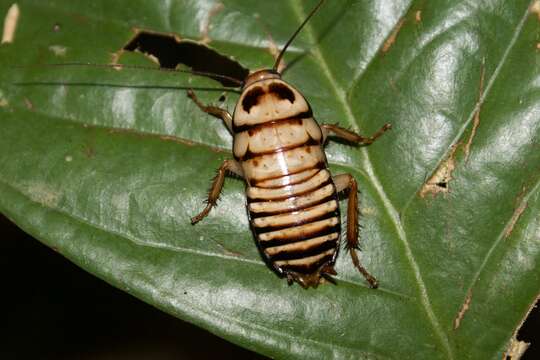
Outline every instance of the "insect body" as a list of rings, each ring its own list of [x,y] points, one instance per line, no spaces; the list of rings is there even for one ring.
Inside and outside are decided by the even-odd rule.
[[[244,81],[241,95],[236,105],[233,116],[221,108],[202,105],[191,90],[187,93],[203,111],[222,118],[234,137],[233,154],[235,160],[225,160],[219,169],[208,196],[206,208],[191,220],[196,223],[206,216],[217,201],[227,172],[238,175],[246,181],[247,206],[252,230],[264,260],[281,276],[286,277],[289,283],[297,282],[304,287],[317,286],[323,277],[332,281],[331,275],[335,275],[334,265],[340,246],[340,212],[337,194],[349,189],[347,216],[347,245],[356,268],[361,272],[372,287],[377,287],[377,280],[362,267],[356,254],[358,239],[358,214],[357,183],[351,175],[345,174],[333,177],[328,169],[323,146],[330,133],[351,142],[368,145],[391,126],[385,125],[372,137],[366,138],[334,125],[323,124],[319,126],[313,117],[311,107],[299,91],[283,80],[277,70],[282,55],[294,37],[322,3],[321,1],[284,47],[273,68],[253,72]]]

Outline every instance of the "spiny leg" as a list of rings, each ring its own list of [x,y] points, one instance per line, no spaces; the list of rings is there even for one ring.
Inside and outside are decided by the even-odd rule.
[[[240,165],[237,161],[233,160],[224,160],[222,164],[219,168],[217,174],[213,180],[208,195],[206,202],[207,204],[204,210],[200,213],[192,218],[190,223],[195,224],[207,216],[210,211],[216,204],[222,189],[227,172],[230,172],[239,176],[243,178],[243,173],[242,169]]]
[[[351,256],[352,262],[369,283],[372,288],[378,288],[378,281],[361,265],[356,252],[359,248],[358,243],[358,186],[356,181],[352,175],[348,174],[343,174],[332,177],[338,193],[344,190],[348,190],[347,222],[347,248]]]
[[[188,97],[192,99],[199,108],[204,112],[219,118],[222,119],[225,124],[232,134],[232,117],[230,113],[226,110],[216,106],[208,106],[203,104],[196,96],[193,90],[189,89],[187,92]]]
[[[368,145],[374,142],[378,138],[385,132],[391,128],[391,124],[386,124],[377,131],[373,136],[369,137],[364,137],[353,132],[347,129],[341,127],[337,125],[327,124],[322,124],[321,128],[323,135],[323,143],[326,139],[330,132],[331,133],[338,137],[350,142],[357,143],[361,145]]]

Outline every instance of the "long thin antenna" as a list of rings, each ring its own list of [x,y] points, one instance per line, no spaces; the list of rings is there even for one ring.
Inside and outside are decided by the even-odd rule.
[[[203,76],[230,81],[238,85],[238,86],[242,86],[243,82],[235,78],[224,75],[207,72],[188,70],[166,68],[162,68],[140,65],[109,64],[100,64],[80,62],[68,62],[66,63],[50,63],[46,64],[24,65],[17,65],[12,67],[17,68],[40,67],[54,67],[75,66],[79,66],[81,67],[86,66],[90,67],[113,68],[120,69],[124,68],[129,69],[140,69],[165,72],[181,73],[185,73],[192,74],[198,76]]]
[[[318,4],[314,7],[306,18],[303,22],[294,33],[284,46],[280,52],[277,58],[273,67],[273,70],[277,72],[277,70],[284,54],[289,45],[290,45],[295,38],[305,25],[310,19],[317,11],[320,7],[323,4],[324,0],[320,0]]]

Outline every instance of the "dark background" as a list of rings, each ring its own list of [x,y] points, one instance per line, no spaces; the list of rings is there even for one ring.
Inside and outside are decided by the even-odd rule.
[[[261,356],[227,342],[197,327],[170,316],[113,287],[78,268],[66,259],[25,233],[0,214],[0,269],[2,276],[2,309],[0,321],[0,358],[5,360],[18,359],[150,359],[154,360],[231,358],[238,359],[266,359]],[[517,339],[533,343],[522,359],[540,359],[540,311],[537,307],[530,315]]]

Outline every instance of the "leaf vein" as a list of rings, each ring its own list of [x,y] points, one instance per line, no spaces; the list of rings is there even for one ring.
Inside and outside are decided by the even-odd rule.
[[[449,359],[454,359],[453,352],[447,335],[443,330],[441,325],[434,312],[429,299],[426,286],[424,282],[418,265],[411,250],[407,236],[403,227],[398,213],[394,206],[389,199],[375,173],[369,157],[367,149],[363,146],[360,150],[364,156],[363,164],[375,189],[379,195],[388,214],[396,230],[397,234],[405,249],[406,255],[414,274],[419,290],[421,303],[431,324]],[[334,92],[346,115],[348,121],[353,130],[358,132],[358,126],[354,120],[355,118],[349,103],[347,101],[347,95],[345,91],[337,87],[337,84],[325,58],[318,46],[313,53],[321,67],[323,73],[327,78],[331,84],[336,84],[333,88]],[[300,22],[306,15],[301,7],[295,2],[293,6],[293,10]],[[311,42],[315,43],[315,35],[314,37],[312,26],[308,23],[305,29],[306,35],[310,37]]]
[[[516,28],[510,41],[487,84],[483,93],[471,111],[466,120],[458,131],[456,135],[449,144],[448,148],[439,158],[429,173],[425,178],[427,179],[431,178],[441,165],[450,155],[454,147],[464,135],[466,130],[474,119],[475,115],[480,109],[489,95],[490,91],[507,59],[522,30],[529,13],[530,6],[535,1],[531,1],[530,5],[526,7],[526,9]],[[400,212],[404,216],[409,207],[416,196],[425,183],[421,183],[412,194],[409,200],[405,201],[405,205]]]
[[[493,243],[484,257],[478,269],[473,276],[470,284],[465,291],[466,295],[462,303],[465,303],[467,300],[467,294],[471,294],[476,284],[477,284],[481,274],[495,250],[507,236],[508,230],[513,225],[514,219],[515,210],[511,215],[507,222],[503,226],[501,231]],[[526,205],[528,201],[533,194],[540,189],[540,178],[532,188],[531,186],[530,190],[522,196],[521,200],[518,205],[517,203],[516,210]]]

